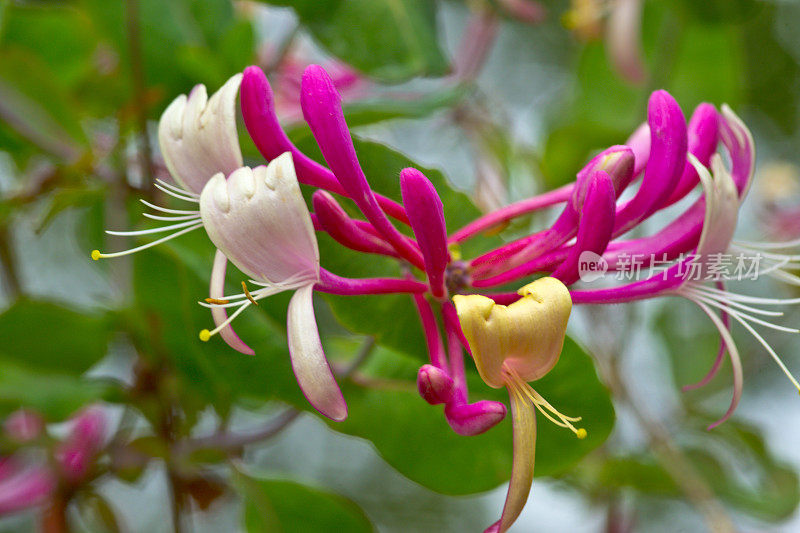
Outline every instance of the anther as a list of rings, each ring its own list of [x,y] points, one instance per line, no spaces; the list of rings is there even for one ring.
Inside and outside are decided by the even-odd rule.
[[[245,281],[241,282],[243,290],[243,291],[245,295],[250,301],[252,303],[257,306],[259,305],[255,299],[253,298],[246,285]]]
[[[587,436],[587,430],[583,428],[579,428],[576,432],[576,435],[578,439],[585,439]]]
[[[199,332],[199,339],[204,342],[210,341],[209,340],[211,336],[210,332],[208,329],[204,329]]]
[[[205,302],[210,304],[221,305],[222,305],[230,303],[230,301],[226,299],[206,298],[205,297]]]
[[[104,255],[98,250],[96,249],[91,252],[91,258],[96,261],[100,259]]]

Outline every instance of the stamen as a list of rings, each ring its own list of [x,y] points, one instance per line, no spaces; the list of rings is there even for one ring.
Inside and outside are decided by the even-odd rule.
[[[174,216],[165,216],[155,215],[148,213],[141,213],[145,217],[153,220],[168,221],[178,221],[195,219],[199,218],[199,212],[190,215]]]
[[[199,203],[199,199],[195,197],[183,195],[164,187],[158,183],[154,183],[154,186],[163,192],[177,199],[195,203]]]
[[[168,183],[160,178],[155,180],[157,183],[167,188],[180,194],[183,194],[195,197],[199,197],[199,195],[190,191],[188,191],[181,187],[173,184]]]
[[[733,316],[737,316],[752,322],[780,331],[791,333],[800,333],[800,330],[777,325],[757,318],[743,312],[738,311],[716,300],[694,293],[694,298],[695,298],[725,311]]]
[[[151,203],[143,199],[139,199],[141,203],[150,208],[162,212],[173,214],[199,214],[199,211],[195,210],[178,210],[165,208]]]
[[[187,227],[170,235],[161,238],[147,244],[124,251],[112,253],[102,253],[98,250],[94,250],[90,253],[93,260],[98,260],[101,258],[109,258],[118,257],[131,254],[157,245],[199,228],[203,226],[202,222],[197,222],[195,225]]]
[[[245,302],[221,324],[214,329],[210,331],[208,329],[204,329],[199,332],[199,337],[201,341],[206,342],[214,335],[218,333],[227,326],[240,314],[248,307],[252,304],[250,301]]]
[[[506,384],[521,396],[526,398],[540,413],[557,426],[569,429],[580,439],[586,438],[588,432],[583,428],[575,428],[572,423],[581,421],[582,417],[569,417],[561,413],[550,404],[526,382],[522,379],[516,371],[504,364],[503,369],[507,377]]]
[[[252,296],[246,285],[245,281],[242,281],[241,283],[243,290],[244,293],[249,301],[253,304],[257,306],[259,305],[255,299]]]
[[[696,290],[700,290],[720,295],[727,300],[761,304],[764,305],[791,305],[800,303],[800,298],[788,299],[784,299],[760,297],[748,296],[718,289],[704,285],[691,283],[692,288]]]
[[[195,216],[192,220],[189,221],[162,227],[142,230],[128,231],[124,231],[106,230],[105,233],[117,236],[137,236],[165,232],[190,226],[199,222],[199,216]]]

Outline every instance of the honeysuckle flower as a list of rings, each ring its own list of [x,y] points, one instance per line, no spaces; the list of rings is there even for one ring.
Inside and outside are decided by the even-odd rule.
[[[236,311],[212,331],[202,330],[199,337],[205,341],[225,328],[238,315],[260,299],[287,290],[295,291],[289,305],[287,324],[289,348],[293,370],[306,398],[322,413],[335,420],[343,420],[347,415],[346,405],[323,351],[315,319],[312,296],[314,285],[320,281],[320,267],[319,252],[311,218],[300,190],[290,154],[286,153],[264,166],[253,168],[243,167],[233,172],[228,179],[221,173],[211,178],[200,196],[200,213],[209,238],[223,254],[250,278],[250,283],[259,287],[251,293],[243,283],[244,293],[221,298],[226,303],[214,302],[204,304],[212,308],[236,307]]]
[[[447,244],[447,236],[442,202],[431,182],[418,170],[411,168],[401,170],[400,177],[401,193],[411,226],[423,257],[426,271],[433,296],[439,298],[443,297],[445,293],[445,270],[451,259]]]
[[[0,515],[8,514],[35,507],[44,503],[54,490],[56,486],[56,478],[45,465],[33,464],[28,464],[15,456],[0,458]]]
[[[165,163],[177,185],[171,184],[158,180],[156,186],[161,191],[179,200],[194,204],[198,204],[200,192],[211,177],[220,172],[227,174],[242,166],[242,158],[235,121],[236,97],[242,78],[241,73],[231,77],[209,100],[204,84],[196,85],[188,97],[180,94],[167,108],[161,116],[158,129],[159,143]],[[107,231],[108,234],[133,237],[167,232],[171,233],[152,242],[120,252],[102,253],[98,250],[93,250],[91,256],[94,260],[123,256],[152,247],[202,227],[199,209],[170,209],[141,200],[144,205],[161,214],[143,213],[146,218],[171,223],[163,227],[134,231]]]
[[[605,28],[607,53],[613,65],[617,71],[624,79],[633,84],[640,85],[644,83],[647,76],[643,59],[641,37],[642,0],[613,0],[607,23]]]
[[[723,106],[720,125],[721,139],[729,154],[732,165],[728,171],[718,153],[711,158],[711,172],[693,155],[689,154],[689,162],[693,165],[703,187],[704,195],[683,216],[660,233],[661,238],[674,243],[692,243],[684,236],[700,233],[691,255],[677,262],[665,272],[656,274],[647,279],[622,286],[592,291],[572,291],[574,303],[607,303],[622,302],[665,295],[677,295],[693,301],[710,318],[720,333],[721,347],[710,371],[702,381],[690,388],[708,383],[720,367],[722,359],[727,351],[733,370],[734,390],[730,406],[722,418],[708,427],[715,427],[729,418],[735,410],[742,393],[743,377],[738,350],[729,329],[728,319],[733,319],[758,340],[798,390],[800,385],[774,350],[754,328],[754,324],[792,333],[800,331],[771,323],[756,316],[779,316],[783,313],[764,310],[750,304],[767,306],[800,303],[800,299],[779,299],[748,296],[732,293],[724,289],[724,276],[713,288],[703,281],[715,264],[715,258],[724,253],[739,252],[764,255],[765,269],[758,273],[770,275],[791,283],[796,281],[794,276],[783,269],[798,257],[766,251],[792,245],[794,243],[733,243],[739,209],[752,181],[755,155],[752,137],[742,122],[727,106]],[[715,307],[721,313],[719,317],[714,311]]]
[[[508,306],[496,304],[492,299],[479,295],[457,295],[453,297],[461,327],[471,349],[480,377],[493,388],[507,387],[511,401],[514,455],[510,484],[501,518],[490,530],[502,533],[507,530],[519,515],[527,500],[533,478],[535,455],[536,423],[535,413],[537,409],[547,418],[559,426],[570,429],[580,438],[586,437],[586,430],[572,425],[581,419],[562,415],[527,383],[539,379],[548,373],[558,361],[563,345],[572,304],[568,289],[559,280],[545,276],[519,289],[520,299]]]

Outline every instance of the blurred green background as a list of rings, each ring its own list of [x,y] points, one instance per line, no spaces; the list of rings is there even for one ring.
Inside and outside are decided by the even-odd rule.
[[[162,201],[151,180],[168,177],[156,143],[157,120],[169,102],[201,82],[212,92],[249,64],[265,69],[278,98],[278,111],[293,140],[312,157],[319,154],[298,110],[299,75],[309,62],[341,74],[346,113],[366,175],[377,190],[398,197],[397,172],[406,165],[425,169],[443,196],[450,230],[496,206],[567,183],[595,151],[623,141],[644,120],[647,97],[654,88],[668,89],[688,114],[699,102],[728,103],[755,132],[759,173],[740,225],[740,235],[758,240],[776,231],[778,215],[796,217],[799,193],[800,4],[787,0],[643,0],[640,24],[628,27],[631,46],[641,47],[646,75],[633,84],[614,65],[607,24],[616,3],[597,0],[552,1],[312,0],[261,2],[218,0],[0,1],[0,412],[3,417],[24,406],[35,409],[55,428],[83,405],[102,401],[114,424],[96,477],[71,498],[67,516],[75,531],[365,531],[410,532],[482,530],[499,516],[512,461],[509,421],[480,437],[459,437],[449,429],[439,408],[426,405],[415,393],[415,372],[427,355],[411,301],[402,297],[317,298],[316,308],[327,355],[343,369],[366,352],[370,356],[342,382],[351,417],[343,424],[326,423],[307,406],[290,371],[284,327],[288,295],[277,295],[237,320],[237,330],[258,352],[251,359],[218,342],[199,344],[197,334],[211,319],[196,302],[204,296],[214,249],[203,234],[193,234],[128,258],[93,264],[90,249],[120,250],[135,245],[102,232],[142,226],[140,198]],[[754,340],[735,330],[745,362],[745,395],[734,419],[710,433],[703,428],[723,413],[731,395],[730,373],[724,370],[708,387],[685,394],[679,388],[704,376],[718,348],[713,326],[685,301],[667,300],[633,305],[576,310],[562,361],[537,389],[564,413],[583,415],[590,437],[584,443],[540,423],[535,488],[515,531],[699,531],[707,527],[709,501],[741,530],[800,531],[798,472],[800,465],[800,401]],[[396,265],[365,263],[320,237],[323,266],[345,276],[397,273]],[[544,226],[547,217],[527,217],[466,254]],[[780,333],[767,337],[791,368],[799,369],[800,341]],[[0,519],[0,531],[29,531],[38,525],[37,509]],[[266,433],[245,446],[202,440],[209,436],[258,432]],[[470,368],[471,396],[504,400],[503,392],[488,389]],[[784,294],[766,280],[740,289],[753,294]],[[263,161],[242,130],[241,142],[247,162]],[[680,212],[681,204],[647,227],[653,229]],[[798,324],[798,311],[789,310],[781,323]],[[18,451],[4,440],[2,454]]]

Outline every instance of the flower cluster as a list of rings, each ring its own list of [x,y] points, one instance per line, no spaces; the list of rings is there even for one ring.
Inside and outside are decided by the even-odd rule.
[[[648,119],[624,145],[612,146],[592,159],[578,174],[574,183],[489,213],[448,236],[442,202],[432,183],[418,170],[409,167],[399,173],[402,203],[373,192],[357,157],[335,85],[323,68],[313,65],[304,70],[300,85],[302,111],[327,165],[317,163],[294,146],[280,125],[270,84],[259,67],[249,67],[229,80],[211,99],[202,85],[173,101],[159,123],[159,144],[174,183],[158,182],[159,190],[191,205],[189,209],[171,209],[143,202],[158,213],[144,215],[170,224],[160,228],[112,233],[135,236],[168,231],[167,236],[120,253],[92,252],[93,259],[130,254],[202,227],[216,248],[206,301],[216,327],[199,333],[204,342],[218,334],[231,347],[247,355],[254,352],[232,329],[234,319],[261,299],[278,292],[293,291],[287,318],[288,349],[298,383],[311,405],[334,421],[347,418],[347,406],[325,357],[315,321],[312,296],[314,291],[345,295],[408,293],[417,306],[431,360],[419,369],[417,382],[420,394],[430,404],[443,404],[446,421],[460,435],[474,435],[487,431],[506,416],[506,405],[492,401],[469,402],[463,353],[470,353],[483,380],[491,387],[507,387],[511,399],[514,445],[512,478],[503,514],[492,530],[505,531],[522,511],[533,477],[536,411],[584,439],[587,430],[574,426],[580,419],[563,415],[527,384],[546,375],[558,360],[573,304],[619,303],[663,296],[681,296],[697,304],[718,327],[723,342],[715,365],[703,383],[711,379],[728,352],[734,371],[734,398],[722,421],[732,414],[742,389],[742,370],[729,327],[732,318],[755,336],[796,383],[753,324],[793,331],[756,317],[780,314],[752,306],[796,303],[800,301],[752,297],[727,292],[721,280],[714,287],[684,276],[688,260],[705,273],[709,259],[722,253],[759,254],[767,274],[796,285],[800,280],[786,270],[799,258],[779,253],[783,243],[733,243],[738,212],[754,173],[754,145],[748,130],[730,109],[701,104],[687,123],[677,102],[665,91],[654,91],[648,105]],[[315,234],[323,231],[347,249],[394,258],[403,266],[401,278],[348,279],[324,269]],[[661,258],[671,264],[645,280],[592,290],[568,288],[579,281],[580,257],[588,251],[602,258],[612,272],[624,268],[624,257]],[[459,244],[520,216],[555,205],[564,206],[552,226],[470,259],[457,257]],[[630,239],[625,235],[658,212],[686,198],[700,184],[701,194],[680,216],[654,235]],[[244,166],[235,123],[237,95],[246,129],[268,164],[252,168]],[[240,294],[223,294],[228,260],[247,276]],[[353,201],[364,218],[352,218],[337,201],[337,196]],[[315,188],[309,209],[298,184]],[[525,285],[514,293],[491,292],[505,284]],[[726,166],[717,148],[721,145],[731,165]]]
[[[15,411],[4,422],[4,439],[11,447],[21,447],[18,451],[0,459],[0,515],[55,502],[61,493],[68,493],[92,478],[94,464],[105,440],[107,421],[102,409],[98,406],[89,406],[72,418],[66,437],[62,440],[54,440],[46,434],[44,421],[36,412],[25,410]]]

